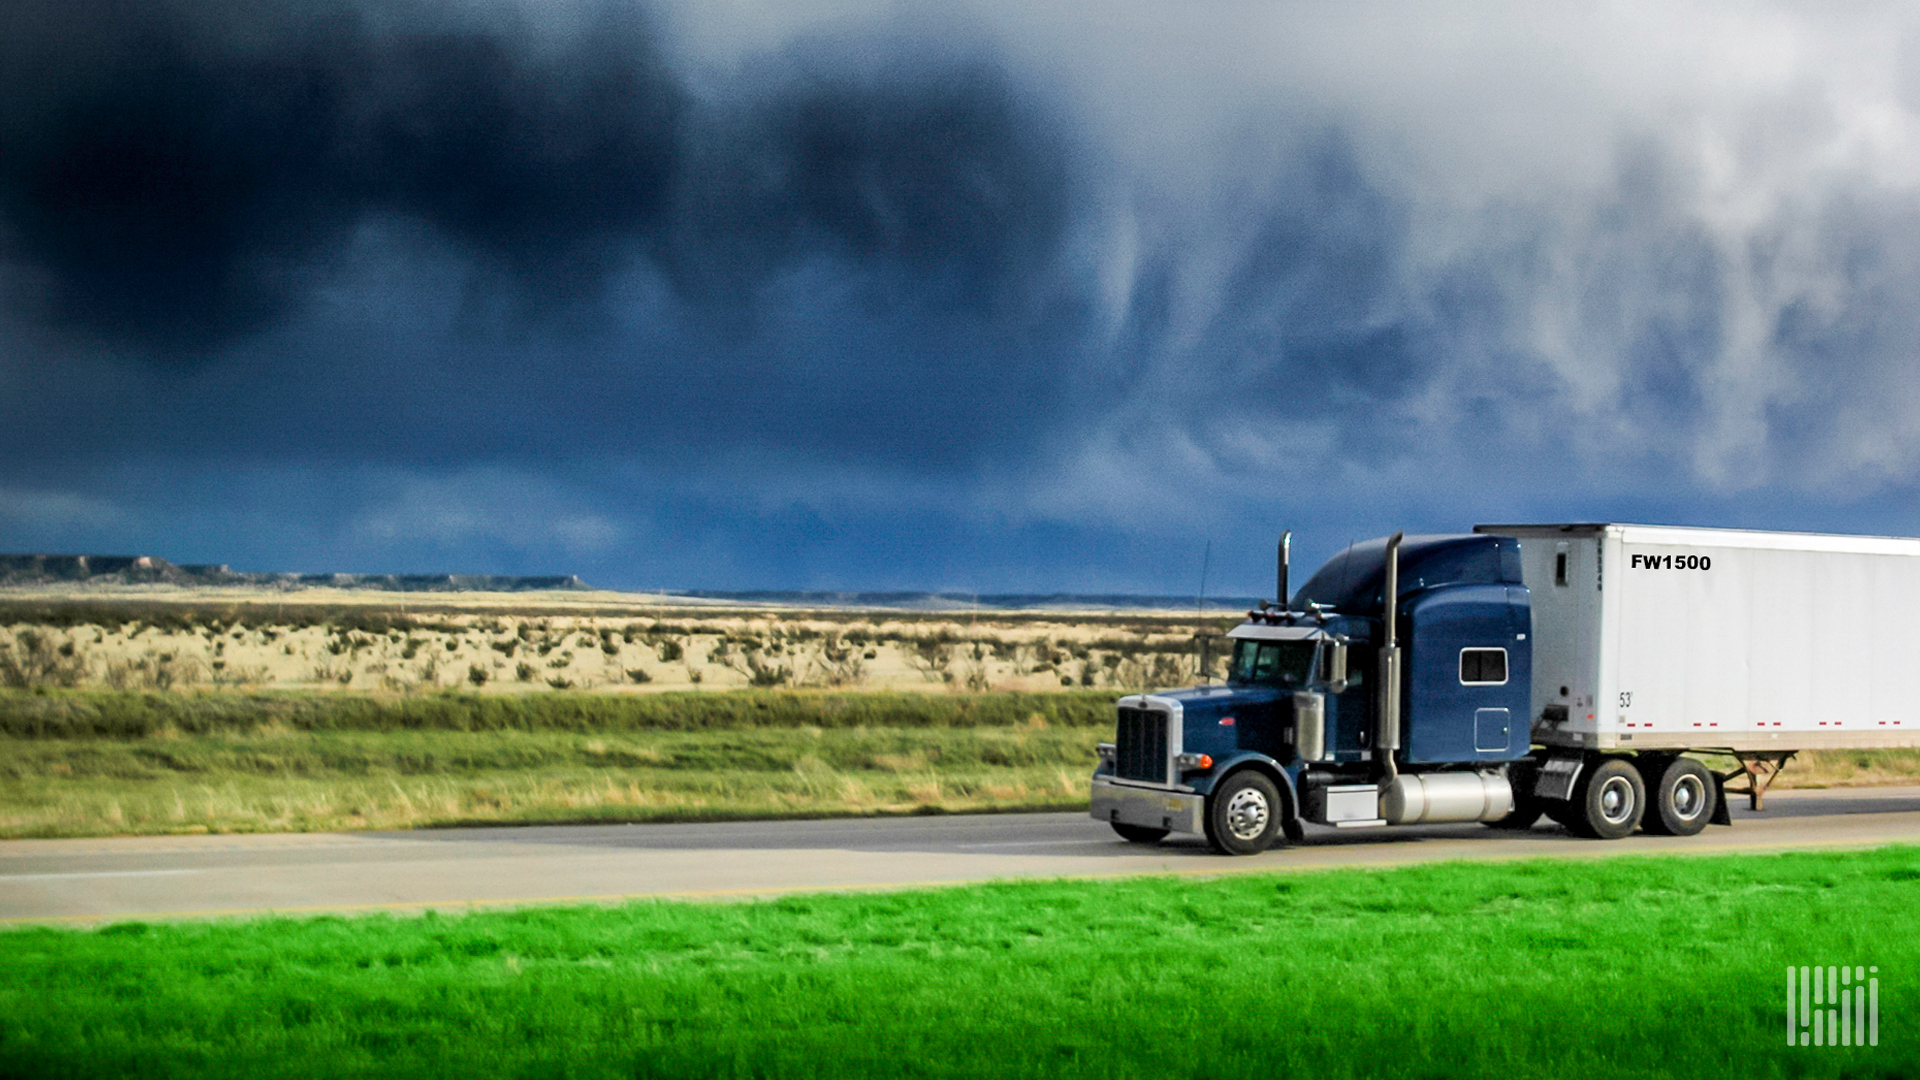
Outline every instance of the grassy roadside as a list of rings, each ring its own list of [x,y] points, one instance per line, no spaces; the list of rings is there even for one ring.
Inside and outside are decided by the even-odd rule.
[[[74,690],[0,694],[0,839],[219,831],[321,831],[489,823],[666,821],[1081,808],[1097,741],[1112,737],[1110,693],[740,691],[627,695],[543,692],[524,695],[261,692],[173,693]],[[1776,788],[1920,783],[1920,750],[1808,752],[1787,768]]]
[[[316,831],[477,823],[704,820],[958,811],[1064,809],[1083,806],[1094,745],[1108,730],[1111,699],[1104,694],[937,694],[749,692],[614,697],[590,695],[385,697],[305,694],[198,695],[75,692],[0,698],[0,838],[226,831]]]
[[[1095,1076],[1716,1076],[1737,1059],[1741,1076],[1894,1076],[1920,1073],[1920,1043],[1912,1023],[1920,947],[1908,924],[1920,848],[1851,853],[1629,858],[1087,882],[1025,882],[877,895],[820,895],[724,906],[666,902],[413,918],[371,917],[15,930],[0,934],[0,1071],[12,1075],[263,1076]],[[1783,968],[1842,963],[1879,968],[1879,1046],[1786,1047]]]
[[[1091,726],[1110,725],[1114,695],[1106,692],[854,692],[743,690],[714,692],[667,692],[645,696],[547,692],[502,696],[454,692],[416,695],[297,691],[176,693],[58,690],[0,693],[0,736],[22,739],[120,739],[252,732],[266,730],[391,732],[417,730],[472,732],[517,731],[609,732],[739,730],[761,728],[955,728],[1009,726],[1033,723]]]

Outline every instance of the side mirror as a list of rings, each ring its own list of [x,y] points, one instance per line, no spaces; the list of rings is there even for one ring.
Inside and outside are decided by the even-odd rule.
[[[1348,679],[1348,645],[1342,641],[1331,641],[1322,652],[1322,678],[1332,693],[1340,693],[1347,689]]]

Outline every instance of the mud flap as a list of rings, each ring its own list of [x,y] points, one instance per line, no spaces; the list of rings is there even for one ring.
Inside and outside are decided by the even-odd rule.
[[[1715,808],[1710,819],[1710,824],[1730,826],[1732,823],[1724,789],[1724,780],[1719,774],[1710,772],[1716,792]]]

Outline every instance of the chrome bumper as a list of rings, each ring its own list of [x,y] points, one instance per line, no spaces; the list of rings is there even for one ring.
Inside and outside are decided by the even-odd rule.
[[[1092,779],[1090,816],[1098,820],[1154,828],[1164,828],[1174,832],[1199,834],[1203,831],[1204,797],[1195,794],[1119,784],[1105,777],[1096,777]]]

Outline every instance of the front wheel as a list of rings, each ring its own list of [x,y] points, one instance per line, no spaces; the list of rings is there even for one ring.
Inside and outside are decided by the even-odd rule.
[[[1110,823],[1114,831],[1126,841],[1141,844],[1154,844],[1165,838],[1171,830],[1163,828],[1156,828],[1127,824],[1115,821]]]
[[[1273,782],[1260,773],[1250,770],[1233,774],[1220,784],[1208,798],[1205,816],[1207,838],[1216,850],[1229,855],[1255,855],[1273,845],[1281,830],[1281,798]]]

